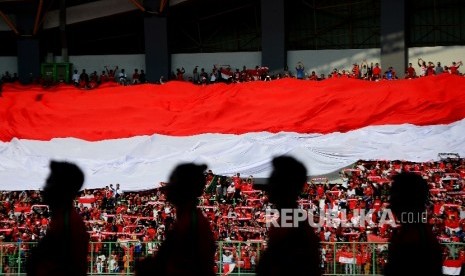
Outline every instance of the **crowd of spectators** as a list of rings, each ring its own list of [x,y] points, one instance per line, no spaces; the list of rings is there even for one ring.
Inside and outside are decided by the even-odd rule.
[[[6,71],[6,72],[2,74],[1,81],[1,82],[6,83],[12,83],[18,81],[18,78],[17,73],[13,73],[13,75],[8,71]]]
[[[418,67],[416,70],[414,65],[410,62],[403,73],[399,73],[390,65],[384,72],[379,63],[369,63],[365,59],[358,64],[354,63],[350,69],[341,69],[335,68],[326,74],[313,71],[309,72],[305,70],[305,66],[302,62],[298,62],[295,67],[295,70],[291,70],[286,66],[282,72],[270,72],[269,68],[265,66],[255,66],[255,68],[248,68],[244,65],[241,71],[238,67],[234,69],[228,65],[213,65],[212,69],[208,71],[204,68],[195,67],[190,74],[182,67],[171,72],[171,75],[166,78],[162,76],[156,83],[161,84],[171,80],[184,81],[188,81],[199,85],[203,85],[217,83],[238,83],[254,81],[267,81],[284,78],[293,78],[305,80],[319,81],[332,78],[352,78],[372,81],[389,80],[395,80],[401,78],[409,79],[433,75],[445,74],[463,75],[458,69],[463,65],[462,61],[453,61],[450,65],[444,66],[438,61],[435,66],[433,61],[426,62],[420,57],[417,62]],[[85,89],[92,89],[103,83],[110,82],[114,82],[124,85],[129,85],[145,83],[147,82],[145,71],[135,68],[132,74],[127,74],[125,69],[121,69],[117,66],[110,68],[106,65],[100,74],[96,71],[88,74],[85,69],[81,69],[81,72],[74,70],[71,79],[71,83],[77,87]],[[2,76],[0,83],[5,83],[18,81],[18,77],[15,72],[12,76],[7,70]],[[47,81],[39,78],[36,82],[46,85],[50,85]]]
[[[324,223],[314,228],[322,243],[322,267],[332,270],[335,256],[345,273],[370,271],[372,250],[377,250],[376,255],[379,268],[385,261],[385,247],[371,247],[362,243],[355,247],[346,245],[335,248],[335,242],[386,242],[394,229],[391,223],[379,224],[382,212],[388,208],[390,177],[402,171],[418,172],[429,183],[431,196],[427,219],[441,243],[465,242],[465,158],[450,158],[437,162],[416,163],[403,161],[358,161],[353,168],[341,170],[339,179],[331,181],[326,178],[313,178],[309,180],[299,199],[299,206],[318,219],[322,212],[330,212],[335,220],[324,219]],[[101,189],[85,190],[75,199],[75,207],[83,218],[93,242],[94,269],[112,271],[128,269],[130,263],[145,254],[153,254],[157,249],[157,242],[163,242],[166,231],[176,218],[176,210],[166,199],[162,191],[158,189],[137,192],[123,191],[119,184],[111,184]],[[253,176],[243,177],[238,173],[231,177],[216,175],[211,170],[206,173],[207,184],[204,193],[199,199],[199,207],[210,222],[216,240],[223,242],[222,253],[218,252],[217,259],[239,266],[244,270],[253,270],[267,237],[269,217],[266,209],[274,208],[268,201],[266,191],[255,184]],[[30,242],[39,240],[46,234],[49,221],[48,207],[43,205],[40,191],[16,191],[0,193],[0,244],[4,242]],[[354,210],[373,210],[370,223],[366,225],[360,223],[360,215]],[[2,246],[4,257],[9,250],[17,250],[14,245]],[[459,254],[465,262],[465,247]],[[351,256],[357,261],[344,263]],[[445,251],[445,257],[457,253]],[[107,242],[114,242],[113,248],[109,248]],[[335,249],[339,255],[334,256]],[[345,211],[346,216],[340,216]]]
[[[124,69],[120,69],[116,65],[114,69],[109,69],[107,65],[100,75],[96,70],[89,75],[84,68],[79,74],[78,70],[74,70],[71,78],[73,85],[80,88],[89,89],[95,88],[99,85],[108,82],[116,82],[121,85],[138,84],[147,83],[146,75],[144,70],[135,69],[131,77],[130,78]]]
[[[186,76],[186,71],[183,67],[176,69],[176,74],[173,70],[170,80],[187,81],[202,85],[220,82],[229,83],[235,83],[255,81],[267,81],[284,78],[293,78],[305,80],[319,81],[331,78],[352,78],[372,81],[387,80],[393,80],[401,78],[409,79],[426,76],[447,73],[457,75],[462,75],[458,70],[461,65],[463,65],[461,61],[455,62],[448,66],[442,66],[440,62],[435,65],[431,61],[427,63],[420,58],[418,60],[419,71],[418,75],[411,62],[405,70],[405,75],[398,74],[394,68],[390,65],[384,72],[379,63],[369,63],[364,59],[360,64],[354,63],[351,69],[341,69],[335,68],[326,74],[318,74],[316,71],[306,72],[304,63],[299,61],[296,65],[295,71],[290,70],[286,65],[283,72],[275,73],[270,72],[268,67],[264,66],[257,66],[253,69],[244,67],[240,70],[239,68],[233,69],[228,65],[214,65],[210,72],[207,72],[204,67],[199,70],[198,65],[193,69],[192,74]]]

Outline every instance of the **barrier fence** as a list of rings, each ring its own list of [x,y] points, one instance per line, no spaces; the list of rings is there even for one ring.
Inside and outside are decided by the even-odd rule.
[[[321,268],[324,275],[383,275],[383,268],[387,258],[388,243],[350,242],[321,242]],[[134,264],[140,259],[155,254],[161,242],[144,242],[125,240],[116,242],[93,242],[89,243],[88,264],[88,275],[132,275],[134,271]],[[267,248],[264,241],[234,242],[222,242],[217,242],[217,250],[215,258],[217,275],[255,275],[255,266],[260,257],[260,253]],[[38,243],[26,242],[18,242],[14,243],[2,242],[0,246],[0,275],[25,275],[25,268],[29,252]],[[442,243],[446,259],[453,260],[458,260],[465,251],[465,243]]]

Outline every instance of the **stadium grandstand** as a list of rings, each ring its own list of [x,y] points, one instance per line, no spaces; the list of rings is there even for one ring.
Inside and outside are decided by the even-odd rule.
[[[49,206],[45,204],[42,191],[52,159],[76,163],[85,173],[84,187],[74,199],[74,208],[83,220],[90,238],[87,275],[133,275],[139,261],[156,254],[176,220],[176,209],[167,199],[164,188],[177,164],[188,162],[209,165],[205,175],[206,184],[197,206],[209,222],[216,242],[215,271],[216,275],[255,275],[262,254],[268,249],[270,229],[276,218],[270,212],[275,206],[269,201],[267,187],[274,156],[290,155],[302,162],[308,170],[308,178],[298,200],[298,206],[315,224],[313,228],[320,242],[320,267],[322,275],[384,275],[392,236],[398,225],[389,208],[390,189],[393,178],[402,172],[414,172],[428,183],[429,195],[426,214],[419,219],[429,224],[441,247],[443,275],[465,275],[465,78],[462,60],[465,55],[465,7],[461,0],[321,0],[0,0],[0,275],[25,275],[30,253],[46,235],[51,222]]]

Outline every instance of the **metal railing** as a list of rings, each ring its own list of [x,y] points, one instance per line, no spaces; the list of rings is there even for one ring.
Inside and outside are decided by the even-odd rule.
[[[350,242],[321,242],[321,268],[324,275],[383,275],[383,268],[387,257],[388,243]],[[128,240],[116,242],[93,242],[89,243],[88,260],[88,275],[132,275],[134,271],[134,265],[139,259],[155,254],[161,242],[141,242]],[[260,241],[246,242],[229,242],[219,241],[217,245],[217,251],[215,257],[217,275],[222,275],[231,269],[230,275],[255,275],[255,266],[266,246],[265,242]],[[30,250],[38,243],[32,242],[21,242],[13,243],[1,242],[0,247],[0,275],[25,275],[25,267]],[[461,251],[465,253],[465,243],[443,243],[442,245],[450,259],[458,259]],[[224,262],[231,254],[233,261],[229,263]]]

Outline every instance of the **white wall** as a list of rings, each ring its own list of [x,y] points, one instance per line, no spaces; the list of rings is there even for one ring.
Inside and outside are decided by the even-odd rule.
[[[444,67],[444,65],[448,66],[452,64],[453,61],[458,61],[462,60],[465,61],[465,46],[439,46],[435,47],[424,47],[410,48],[408,56],[409,60],[414,66],[417,64],[418,58],[421,58],[427,62],[432,61],[435,65],[439,61]],[[462,73],[465,70],[462,68]]]
[[[199,70],[203,67],[207,73],[211,72],[213,65],[229,65],[234,70],[237,68],[241,70],[244,65],[248,68],[255,68],[256,65],[261,66],[261,52],[234,52],[230,53],[206,53],[184,54],[172,54],[171,59],[172,70],[174,71],[178,68],[184,67],[186,71],[186,76],[190,76],[195,66],[199,66]]]
[[[380,49],[342,49],[340,50],[314,50],[292,51],[288,51],[288,66],[290,71],[294,74],[296,65],[299,61],[303,63],[308,74],[309,74],[314,70],[318,75],[323,74],[327,75],[335,69],[341,70],[345,69],[351,71],[354,63],[360,64],[364,59],[369,63],[374,62],[372,63],[380,62]]]
[[[0,56],[0,77],[6,72],[4,71],[9,71],[10,74],[13,75],[13,73],[17,73],[17,57],[15,56]]]

